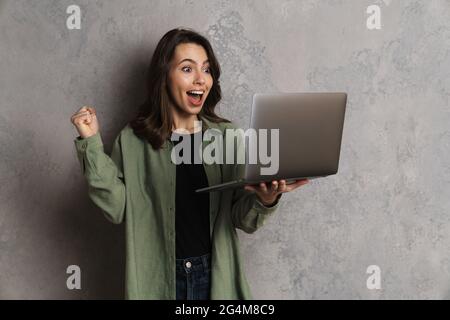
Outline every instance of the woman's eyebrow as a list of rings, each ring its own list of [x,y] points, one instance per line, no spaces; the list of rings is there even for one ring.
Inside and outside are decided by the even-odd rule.
[[[186,61],[193,62],[191,63],[197,64],[197,62],[189,58],[185,58],[187,59],[184,59],[177,64],[180,64]],[[204,61],[203,64],[204,64],[210,61],[208,59]]]

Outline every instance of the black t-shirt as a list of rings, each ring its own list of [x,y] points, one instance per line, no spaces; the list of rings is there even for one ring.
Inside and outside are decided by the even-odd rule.
[[[173,133],[173,135],[181,136],[178,141],[173,141],[174,145],[182,143],[183,139],[191,139],[191,158],[190,164],[182,162],[176,166],[176,187],[175,206],[176,242],[176,258],[179,259],[203,255],[211,252],[210,228],[209,205],[209,193],[195,193],[196,189],[208,186],[208,180],[202,163],[195,164],[194,160],[199,160],[199,156],[194,154],[194,151],[201,150],[202,131],[190,134],[183,134]],[[178,156],[182,157],[184,153],[180,152]],[[196,139],[193,138],[196,134]]]

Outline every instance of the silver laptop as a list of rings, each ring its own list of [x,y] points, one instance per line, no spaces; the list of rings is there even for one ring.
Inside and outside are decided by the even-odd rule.
[[[248,161],[249,148],[245,148],[246,155],[244,176],[241,180],[231,181],[195,190],[199,192],[219,191],[225,189],[242,187],[248,184],[255,185],[261,182],[269,182],[283,179],[290,183],[303,179],[314,179],[336,174],[338,170],[345,112],[347,101],[347,94],[342,92],[334,93],[256,93],[253,97],[250,128],[257,129],[267,129],[268,142],[270,142],[270,129],[279,129],[279,144],[278,171],[272,175],[261,174],[261,169],[267,166],[258,161],[252,164]],[[267,146],[268,151],[271,152],[271,146]]]

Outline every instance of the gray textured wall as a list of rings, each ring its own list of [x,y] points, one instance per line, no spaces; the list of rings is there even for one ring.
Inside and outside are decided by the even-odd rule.
[[[0,2],[0,299],[49,298],[66,299],[121,298],[123,294],[124,252],[123,227],[108,223],[89,199],[73,145],[76,132],[69,117],[84,104],[93,105],[97,109],[106,151],[110,151],[111,141],[133,114],[144,95],[144,73],[156,43],[167,30],[180,26],[195,28],[209,38],[218,55],[223,71],[222,83],[224,96],[218,112],[247,128],[252,93],[270,91],[347,91],[349,95],[339,174],[325,179],[312,181],[309,185],[284,196],[280,209],[269,223],[252,236],[239,232],[248,277],[256,299],[373,299],[450,298],[450,153],[449,109],[450,83],[450,0],[415,0],[179,1],[163,1],[9,0]],[[66,289],[66,267],[72,264],[80,265],[82,272],[82,290]],[[82,12],[82,30],[68,30],[66,8],[72,4],[80,5]],[[382,30],[370,30],[366,27],[367,7],[373,3],[381,8]],[[381,270],[381,290],[369,290],[366,285],[368,265],[378,265]]]

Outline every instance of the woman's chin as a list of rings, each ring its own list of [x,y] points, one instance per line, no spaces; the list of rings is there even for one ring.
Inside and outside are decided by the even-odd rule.
[[[197,115],[199,114],[202,109],[203,105],[198,106],[192,105],[190,103],[186,103],[182,105],[175,108],[175,112],[176,112],[182,116]]]
[[[189,114],[193,115],[197,115],[202,109],[203,105],[197,106],[191,105],[187,105],[183,111]]]

